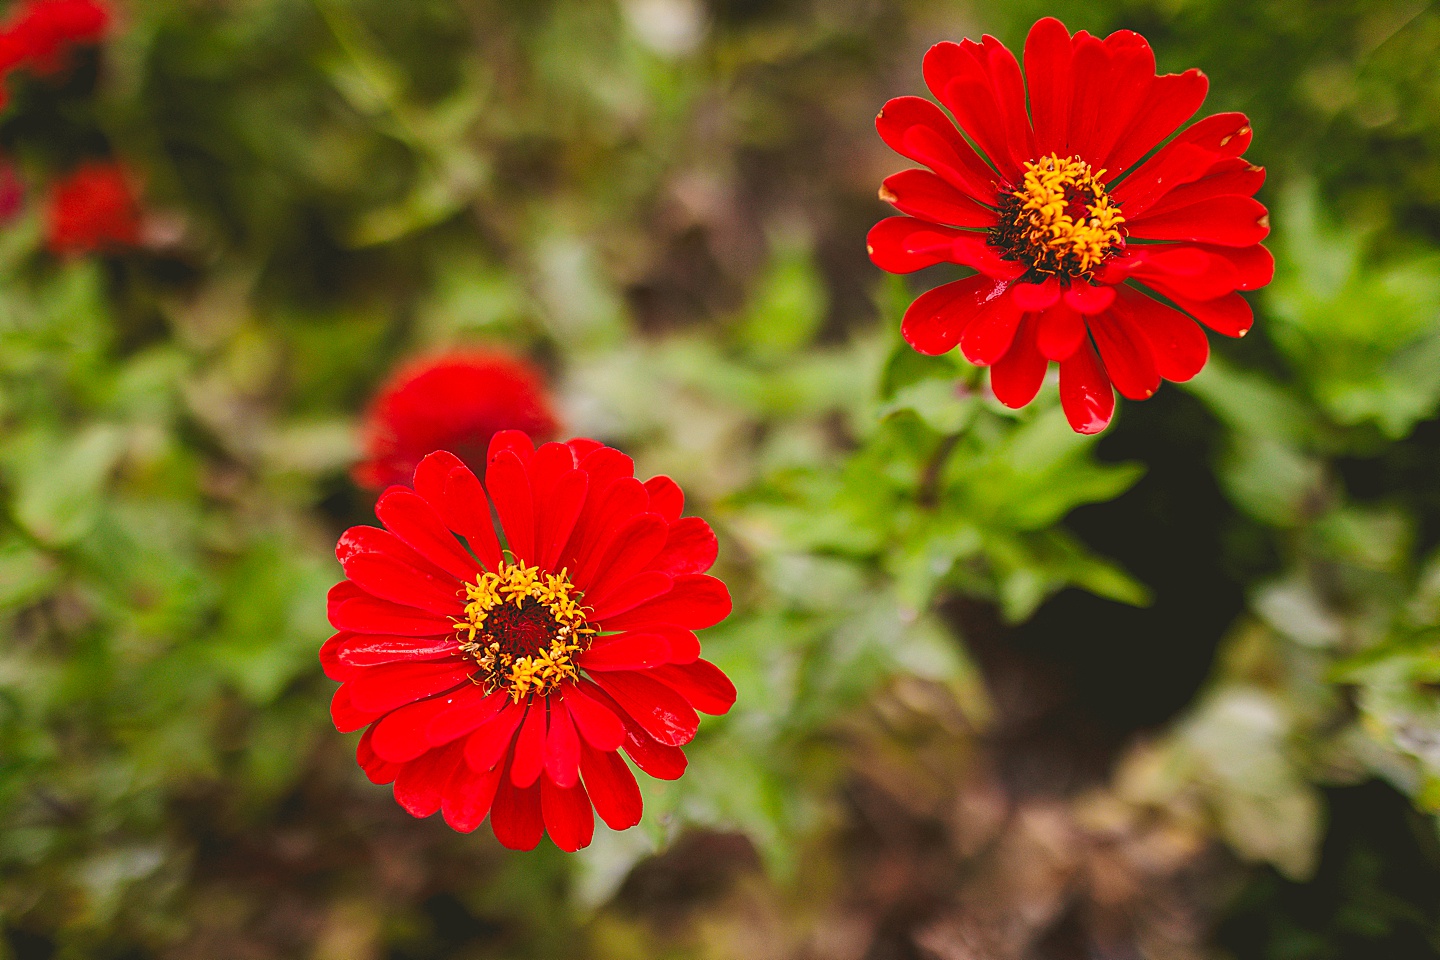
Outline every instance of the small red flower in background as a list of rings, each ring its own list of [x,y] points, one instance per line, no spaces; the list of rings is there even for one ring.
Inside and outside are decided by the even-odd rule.
[[[565,851],[585,847],[592,838],[595,814],[617,831],[638,824],[643,807],[636,779],[619,750],[644,772],[661,779],[678,779],[687,764],[681,747],[695,736],[699,712],[723,715],[735,701],[735,688],[720,670],[701,658],[696,631],[727,617],[732,605],[724,583],[705,574],[716,558],[716,538],[703,519],[681,516],[684,495],[670,478],[635,479],[631,458],[589,439],[535,446],[518,430],[493,437],[482,482],[456,456],[442,451],[424,457],[414,475],[414,489],[392,487],[376,503],[383,529],[354,526],[342,536],[336,550],[347,578],[329,592],[329,617],[337,632],[319,654],[327,675],[341,683],[332,703],[332,718],[343,733],[365,728],[356,757],[372,783],[393,783],[396,801],[418,818],[440,811],[449,826],[468,833],[489,816],[498,841],[513,849],[533,849],[545,832]]]
[[[1150,397],[1163,379],[1184,382],[1199,372],[1208,358],[1208,341],[1198,322],[1226,336],[1242,336],[1252,324],[1251,309],[1237,290],[1254,290],[1272,279],[1273,259],[1260,243],[1268,233],[1267,212],[1254,198],[1265,172],[1240,158],[1253,134],[1244,114],[1217,114],[1199,121],[1144,159],[1198,110],[1208,89],[1203,73],[1156,76],[1153,52],[1144,38],[1127,30],[1099,39],[1047,17],[1034,24],[1026,43],[1024,74],[1012,53],[994,38],[935,45],[923,60],[926,84],[978,148],[978,154],[941,109],[918,96],[892,99],[877,118],[879,134],[892,149],[930,169],[909,169],[886,179],[880,196],[906,215],[878,222],[867,238],[872,261],[888,272],[908,273],[946,261],[975,269],[976,275],[932,289],[913,302],[902,323],[903,337],[919,352],[938,356],[958,345],[969,362],[991,367],[991,386],[999,401],[1017,409],[1035,398],[1050,361],[1059,362],[1061,401],[1072,428],[1082,433],[1100,432],[1114,415],[1113,387],[1130,400]]]
[[[120,166],[112,162],[96,162],[82,165],[52,185],[48,202],[46,240],[48,248],[57,255],[97,251],[112,251],[138,245],[140,241],[140,206],[127,174]]]
[[[42,75],[55,73],[66,66],[71,46],[98,43],[109,29],[111,16],[107,6],[94,0],[26,0],[15,6],[6,24],[0,28],[0,71],[22,66]]]
[[[372,489],[408,483],[420,460],[434,450],[446,450],[479,471],[493,435],[502,430],[520,430],[537,440],[553,435],[557,426],[540,373],[530,364],[500,352],[468,351],[423,358],[408,363],[395,372],[380,389],[367,410],[361,435],[366,458],[354,471],[355,482]]]

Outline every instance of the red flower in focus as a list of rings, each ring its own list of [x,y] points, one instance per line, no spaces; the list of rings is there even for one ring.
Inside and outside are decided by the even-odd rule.
[[[421,358],[404,365],[384,383],[366,411],[361,435],[366,457],[354,470],[355,482],[372,489],[408,483],[422,457],[436,450],[447,450],[479,472],[492,437],[501,430],[520,430],[537,440],[553,435],[557,426],[539,371],[528,363],[499,352],[471,351]]]
[[[329,617],[337,632],[319,654],[327,675],[341,683],[332,703],[332,717],[342,733],[364,728],[357,759],[373,783],[393,783],[396,801],[418,818],[440,811],[449,826],[468,833],[489,815],[495,835],[507,848],[532,849],[545,832],[565,851],[585,847],[592,838],[595,813],[617,831],[638,823],[643,807],[635,778],[620,751],[651,777],[677,779],[687,766],[681,747],[695,736],[699,711],[723,715],[735,701],[735,688],[720,670],[702,659],[695,631],[726,618],[732,606],[725,584],[705,574],[716,558],[716,537],[703,519],[680,516],[684,494],[667,476],[637,481],[629,457],[589,439],[534,446],[520,431],[503,431],[490,444],[483,484],[455,455],[441,451],[423,458],[414,475],[414,489],[392,488],[379,499],[375,512],[386,528],[351,527],[336,548],[346,576],[329,594]]]
[[[111,17],[108,8],[95,0],[27,0],[15,6],[7,23],[0,31],[0,70],[23,65],[40,74],[54,73],[65,68],[71,45],[97,43],[109,28]]]
[[[1239,292],[1269,283],[1274,260],[1260,244],[1269,231],[1265,207],[1253,199],[1265,172],[1241,158],[1253,131],[1240,113],[1215,114],[1194,124],[1144,159],[1199,109],[1208,87],[1200,71],[1156,77],[1153,53],[1144,38],[1127,30],[1099,39],[1047,17],[1034,24],[1026,43],[1024,74],[1012,53],[994,38],[935,45],[924,57],[927,86],[953,115],[969,142],[940,108],[918,96],[892,99],[876,119],[880,135],[892,149],[930,169],[910,169],[886,178],[880,196],[906,215],[882,220],[868,234],[872,262],[889,272],[908,273],[945,261],[975,269],[976,275],[935,288],[915,300],[904,317],[901,333],[917,351],[938,356],[958,345],[969,362],[991,367],[991,386],[999,401],[1017,409],[1034,399],[1051,360],[1059,362],[1061,403],[1074,430],[1092,434],[1106,427],[1114,411],[1113,387],[1131,400],[1152,396],[1162,378],[1183,382],[1198,373],[1208,358],[1208,341],[1198,322],[1226,336],[1242,336],[1252,324],[1251,310]]]
[[[127,175],[121,167],[111,162],[92,162],[80,166],[52,186],[48,203],[46,240],[48,248],[58,255],[94,251],[109,251],[137,245],[140,241],[140,207]]]

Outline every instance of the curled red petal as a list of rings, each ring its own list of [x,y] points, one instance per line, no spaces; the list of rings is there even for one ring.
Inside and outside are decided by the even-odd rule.
[[[546,775],[540,782],[541,808],[545,828],[555,845],[566,852],[574,852],[589,845],[593,838],[594,826],[594,811],[584,787],[578,780],[567,786],[561,786]]]
[[[1209,357],[1208,340],[1200,326],[1189,317],[1129,287],[1123,287],[1113,314],[1131,337],[1143,337],[1149,342],[1156,369],[1161,377],[1174,382],[1184,382],[1199,373]]]
[[[515,850],[532,850],[544,835],[545,827],[541,812],[541,788],[537,783],[525,788],[515,787],[508,767],[500,777],[490,814],[492,830],[498,841],[505,847]]]
[[[704,573],[712,567],[718,554],[718,541],[713,530],[707,522],[698,517],[684,517],[670,522],[664,548],[649,564],[649,569],[673,576]]]
[[[992,391],[1001,403],[1013,409],[1018,409],[1033,400],[1042,385],[1049,362],[1037,345],[1037,337],[1041,316],[1027,313],[1022,319],[1013,343],[1005,355],[992,366],[990,378]]]
[[[545,746],[548,724],[546,698],[539,696],[533,696],[516,740],[510,773],[511,779],[517,787],[528,787],[539,777],[544,764]]]
[[[580,767],[583,780],[596,813],[613,830],[624,830],[639,823],[643,812],[643,801],[636,778],[618,752],[597,750],[585,743],[582,747]]]
[[[446,823],[452,828],[463,833],[472,832],[481,824],[489,813],[498,789],[504,771],[499,767],[484,771],[476,771],[464,762],[457,765],[442,794],[441,813]]]
[[[1141,400],[1152,396],[1160,384],[1160,375],[1156,368],[1149,341],[1143,338],[1132,337],[1125,326],[1117,322],[1112,311],[1088,318],[1087,323],[1107,374],[1116,389],[1128,399]]]
[[[1080,347],[1068,358],[1060,363],[1060,395],[1063,409],[1072,429],[1081,434],[1093,434],[1105,429],[1113,415],[1115,402],[1111,383],[1088,341],[1082,341]]]
[[[1049,360],[1062,361],[1069,358],[1078,348],[1087,334],[1082,316],[1063,299],[1042,314],[1037,328],[1036,345],[1041,354]]]

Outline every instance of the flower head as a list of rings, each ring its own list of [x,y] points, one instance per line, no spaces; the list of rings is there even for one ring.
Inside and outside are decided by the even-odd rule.
[[[109,251],[137,245],[140,241],[140,206],[125,171],[116,163],[95,161],[80,166],[52,186],[48,203],[46,240],[48,248],[58,255],[95,251]]]
[[[339,682],[331,713],[341,731],[363,730],[357,760],[373,783],[393,783],[396,800],[415,817],[441,814],[455,830],[473,831],[488,815],[497,838],[507,847],[530,850],[546,832],[565,850],[589,844],[596,814],[613,829],[627,829],[641,819],[641,796],[629,762],[655,778],[676,779],[687,766],[682,747],[697,733],[698,713],[724,714],[734,702],[735,688],[720,670],[701,658],[696,632],[727,617],[732,605],[724,583],[705,574],[716,557],[716,536],[702,519],[681,516],[684,495],[667,476],[639,482],[629,457],[589,439],[534,446],[524,432],[498,432],[490,443],[482,481],[457,456],[440,450],[424,458],[414,472],[414,489],[393,487],[375,505],[384,529],[358,526],[343,534],[336,550],[347,577],[329,593],[329,617],[338,632],[320,650],[326,674]]]
[[[1074,430],[1098,433],[1113,416],[1115,389],[1130,400],[1150,397],[1163,379],[1183,382],[1198,373],[1208,358],[1208,341],[1199,323],[1227,336],[1242,336],[1253,323],[1250,308],[1239,292],[1269,283],[1274,260],[1260,243],[1268,234],[1267,210],[1253,198],[1265,173],[1240,157],[1252,138],[1248,120],[1238,112],[1208,116],[1159,146],[1200,109],[1208,84],[1199,70],[1157,77],[1150,45],[1133,31],[1119,31],[1102,40],[1046,17],[1034,25],[1025,44],[1023,72],[1014,55],[994,38],[934,45],[925,57],[924,76],[931,91],[955,118],[919,96],[892,99],[876,119],[881,136],[896,152],[929,168],[905,170],[886,179],[879,195],[905,215],[878,222],[867,238],[872,261],[889,272],[908,273],[943,262],[972,268],[976,275],[942,285],[920,296],[906,312],[901,333],[916,350],[936,356],[958,346],[970,362],[991,368],[991,386],[999,401],[1017,409],[1035,398],[1051,360],[1059,364],[1061,402]]]
[[[502,430],[519,429],[535,439],[544,439],[556,431],[556,422],[539,372],[530,364],[500,352],[466,351],[421,358],[399,368],[378,391],[367,410],[362,430],[365,460],[355,468],[355,481],[373,490],[408,482],[421,458],[435,450],[447,450],[477,470],[483,468],[485,453],[493,435]]]
[[[97,43],[108,30],[111,20],[109,8],[96,0],[25,0],[15,6],[6,24],[0,28],[0,70],[22,65],[39,74],[51,74],[65,68],[71,46]]]

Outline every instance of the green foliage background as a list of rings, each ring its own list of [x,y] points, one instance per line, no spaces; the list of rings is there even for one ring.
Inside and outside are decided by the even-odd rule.
[[[1075,953],[1041,943],[1023,956],[1440,956],[1440,419],[1440,10],[1422,0],[1020,0],[972,5],[948,0],[133,0],[105,48],[59,80],[14,83],[0,141],[32,189],[23,214],[0,231],[0,957],[948,956],[902,930],[849,955],[815,937],[845,904],[855,784],[877,776],[863,743],[894,703],[950,723],[953,755],[1010,750],[990,635],[1050,661],[1106,732],[1064,742],[1104,754],[1077,783],[1041,773],[1008,786],[1070,804],[1105,802],[1183,831],[1225,864],[1227,883],[1210,886],[1203,953]],[[683,781],[646,784],[646,822],[577,856],[505,854],[488,838],[411,820],[353,767],[353,739],[332,731],[317,657],[336,533],[369,517],[369,500],[349,483],[357,410],[400,358],[456,343],[504,344],[548,367],[570,428],[633,452],[644,473],[671,473],[718,531],[737,613],[703,640],[741,692],[731,716],[705,723]],[[1201,66],[1212,78],[1207,110],[1244,109],[1253,121],[1279,269],[1248,339],[1220,344],[1203,375],[1122,412],[1103,439],[1070,434],[1049,387],[1018,415],[986,398],[981,375],[957,358],[921,358],[898,340],[899,314],[931,277],[883,278],[863,256],[879,179],[898,168],[869,126],[884,98],[921,91],[920,56],[932,41],[992,31],[1016,49],[1033,19],[1049,13],[1098,34],[1124,25],[1149,37],[1165,70]],[[118,155],[145,181],[149,243],[126,256],[55,260],[41,246],[42,186],[83,156]],[[725,895],[642,882],[698,837],[734,838],[770,913],[751,924]],[[1206,518],[1204,536],[1147,542],[1191,509]],[[929,761],[917,746],[890,756],[897,783]]]

